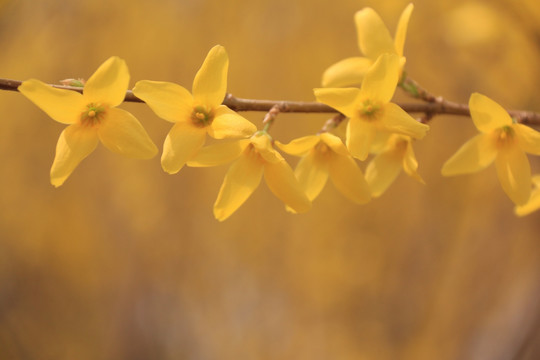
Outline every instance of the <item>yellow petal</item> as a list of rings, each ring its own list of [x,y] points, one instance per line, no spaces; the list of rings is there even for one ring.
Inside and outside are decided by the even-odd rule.
[[[372,8],[365,8],[355,13],[355,20],[357,31],[359,47],[362,53],[368,57],[374,60],[380,55],[384,53],[395,53],[395,45],[387,28],[378,14]]]
[[[190,92],[181,86],[173,83],[143,80],[137,82],[133,90],[134,95],[142,100],[161,118],[171,122],[185,121],[190,119],[193,109],[193,98]]]
[[[102,143],[111,151],[130,157],[144,159],[148,159],[154,157],[158,152],[157,148],[150,138],[145,130],[137,119],[130,113],[124,110],[116,108],[110,108],[106,110],[106,116],[101,122],[98,127],[98,135]]]
[[[283,157],[273,148],[270,136],[266,133],[260,132],[253,136],[250,140],[251,143],[261,157],[267,162],[275,163],[281,161],[283,161]]]
[[[324,133],[320,134],[320,138],[322,142],[326,144],[334,152],[342,156],[348,156],[350,155],[349,151],[343,142],[340,138],[330,133],[325,132],[327,133]]]
[[[426,134],[429,129],[429,126],[416,120],[409,114],[402,109],[397,105],[393,103],[389,103],[384,106],[384,114],[382,120],[383,124],[389,131],[402,134],[418,139],[422,139]]]
[[[348,117],[352,117],[356,112],[356,101],[361,90],[354,88],[315,88],[314,93],[317,101],[327,105],[333,108],[342,113]]]
[[[418,167],[418,163],[415,156],[411,141],[410,140],[407,144],[406,150],[403,159],[403,168],[406,173],[411,177],[423,184],[425,184],[424,180],[421,177],[417,172]]]
[[[350,156],[342,156],[338,154],[332,154],[329,170],[330,170],[330,177],[335,187],[346,197],[350,200],[356,203],[361,204],[367,203],[371,198],[370,190],[363,174],[352,157]]]
[[[247,149],[245,153],[237,161],[232,164],[227,173],[221,187],[216,201],[214,205],[214,216],[220,221],[225,220],[237,210],[250,196],[260,183],[263,171],[263,164],[259,159],[255,151]]]
[[[322,87],[344,87],[355,86],[359,87],[367,71],[373,64],[373,60],[363,57],[350,57],[352,58],[347,58],[336,63],[331,66],[323,73],[322,80]]]
[[[196,103],[213,109],[222,103],[226,94],[228,65],[229,61],[228,56],[223,46],[217,45],[212,48],[209,52],[201,67],[197,73],[194,80],[192,92]]]
[[[306,195],[294,175],[293,171],[285,161],[286,160],[282,160],[274,163],[269,162],[265,162],[264,167],[264,174],[266,182],[269,188],[274,194],[277,197],[295,212],[300,213],[307,212],[311,207],[311,202]]]
[[[74,91],[54,88],[36,79],[30,79],[22,83],[18,88],[20,92],[53,119],[61,123],[68,124],[72,124],[79,121],[82,113],[85,109],[85,103],[82,95]]]
[[[389,146],[393,146],[394,142],[393,139],[397,136],[402,136],[400,135],[385,131],[380,131],[376,133],[376,134],[370,149],[370,153],[375,154],[381,153],[386,150]]]
[[[212,137],[218,139],[231,138],[248,137],[254,134],[257,129],[255,125],[246,119],[224,105],[219,105],[214,111],[214,118],[211,124],[208,128],[208,134]]]
[[[113,107],[123,103],[129,83],[130,75],[125,61],[115,56],[113,56],[104,62],[88,80],[84,87],[83,94],[87,103],[97,103]]]
[[[506,110],[496,102],[484,95],[477,93],[473,93],[470,97],[469,102],[469,106],[473,122],[478,130],[484,133],[488,133],[499,128],[512,125],[512,119]]]
[[[520,216],[524,216],[529,214],[539,209],[540,209],[540,175],[535,175],[532,179],[533,185],[534,183],[535,188],[532,192],[529,200],[523,205],[515,207],[515,211],[516,215]]]
[[[414,6],[411,2],[403,11],[400,17],[396,31],[395,38],[395,47],[396,51],[399,56],[403,56],[403,52],[409,20],[412,12],[414,8]]]
[[[526,154],[520,149],[516,147],[512,147],[504,151],[499,152],[495,161],[498,177],[504,191],[516,205],[523,205],[528,201],[531,191],[531,172],[529,163]]]
[[[292,140],[289,144],[283,144],[276,140],[276,145],[282,150],[286,153],[296,156],[303,156],[307,154],[316,144],[320,142],[319,136],[315,135],[306,136]]]
[[[399,62],[399,57],[395,54],[384,54],[379,56],[374,64],[366,73],[362,84],[360,96],[361,99],[367,99],[384,104],[388,103],[392,98],[397,86],[400,71]]]
[[[346,132],[347,134],[346,144],[351,155],[362,161],[366,159],[369,153],[370,148],[376,133],[376,130],[374,126],[357,118],[351,118],[348,123]]]
[[[448,160],[444,163],[442,170],[442,175],[447,176],[451,176],[475,172],[485,168],[493,162],[497,155],[497,150],[491,136],[484,134],[479,134],[468,141]]]
[[[173,126],[166,137],[163,148],[163,153],[161,158],[161,162],[163,170],[171,174],[177,173],[184,165],[188,161],[193,158],[202,147],[205,141],[206,136],[206,132],[205,128],[196,127],[189,122],[180,121]]]
[[[50,173],[51,183],[56,187],[61,186],[81,161],[91,153],[96,147],[98,143],[98,137],[95,128],[73,124],[64,129],[59,138],[56,148],[56,155]]]
[[[380,197],[395,180],[399,174],[402,168],[401,158],[397,156],[395,152],[390,151],[377,154],[368,165],[366,172],[366,179],[370,187],[372,195],[375,197]]]
[[[328,172],[328,162],[324,161],[317,153],[314,148],[310,153],[303,157],[298,163],[295,169],[294,173],[301,187],[304,191],[309,200],[313,201],[320,193],[327,181],[329,173]]]
[[[537,188],[531,195],[530,199],[524,204],[520,206],[515,206],[515,211],[516,215],[520,216],[524,216],[536,211],[540,209],[540,192]]]
[[[522,150],[528,153],[536,155],[540,155],[540,132],[537,131],[525,125],[521,124],[513,124],[512,127],[517,131],[515,131],[517,135],[520,146]]]
[[[239,157],[250,143],[250,139],[244,139],[225,143],[220,143],[204,147],[199,150],[195,157],[188,161],[187,165],[191,167],[203,167],[216,166],[227,163],[234,160]]]

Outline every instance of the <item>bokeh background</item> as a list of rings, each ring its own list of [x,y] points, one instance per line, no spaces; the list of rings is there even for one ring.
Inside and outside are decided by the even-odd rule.
[[[491,359],[540,359],[540,211],[523,218],[514,217],[512,204],[500,188],[493,166],[475,175],[443,179],[440,165],[476,132],[469,118],[444,116],[434,118],[428,137],[414,144],[425,186],[403,175],[382,197],[362,206],[351,204],[329,184],[306,215],[290,215],[263,183],[242,208],[223,224],[214,220],[211,209],[227,167],[204,169],[185,168],[173,177],[162,172],[158,157],[148,161],[132,160],[113,154],[100,145],[58,190],[48,183],[57,138],[64,126],[52,120],[17,92],[0,92],[0,359],[204,359]],[[240,97],[263,99],[313,100],[312,88],[320,86],[321,72],[336,61],[358,54],[353,14],[365,6],[375,7],[393,32],[406,1],[248,0],[90,0],[0,0],[0,77],[18,79],[38,78],[52,84],[69,77],[88,77],[108,56],[117,55],[127,60],[133,83],[141,79],[173,81],[190,88],[195,73],[212,45],[224,44],[230,56],[229,91]],[[466,102],[472,91],[484,93],[508,108],[540,111],[540,4],[535,0],[416,0],[405,48],[408,74],[428,89],[453,101]],[[282,142],[317,131],[329,115],[280,115],[270,133]],[[141,104],[125,104],[121,106],[137,116],[160,147],[170,125]],[[243,114],[260,127],[263,113]],[[530,157],[533,170],[540,173],[540,161]],[[408,100],[398,92],[397,101]]]

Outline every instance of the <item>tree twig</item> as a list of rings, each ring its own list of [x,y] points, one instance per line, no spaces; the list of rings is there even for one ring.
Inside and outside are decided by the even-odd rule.
[[[410,89],[404,89],[414,97],[424,102],[418,103],[398,103],[399,106],[408,113],[424,114],[423,120],[428,121],[434,117],[432,116],[446,114],[464,116],[470,116],[469,108],[467,104],[462,104],[449,101],[441,97],[435,97],[420,86],[410,78],[406,78],[399,84],[412,84]],[[267,112],[271,110],[274,106],[278,106],[280,112],[303,113],[336,113],[336,110],[324,104],[316,102],[292,101],[282,101],[251,99],[246,99],[237,97],[231,94],[227,94],[224,100],[223,104],[235,111],[262,111]],[[540,126],[540,113],[530,111],[518,110],[510,110],[509,114],[519,122],[529,125]],[[0,90],[15,91],[22,82],[18,80],[4,79],[0,77]],[[131,90],[127,90],[124,102],[131,102],[144,102],[135,96]],[[83,89],[79,87],[60,85],[50,85],[56,88],[75,91],[82,93]]]

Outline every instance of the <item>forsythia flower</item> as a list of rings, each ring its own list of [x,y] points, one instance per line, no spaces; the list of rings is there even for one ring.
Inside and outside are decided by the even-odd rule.
[[[481,133],[467,142],[445,163],[442,169],[442,175],[449,176],[470,173],[478,171],[486,167],[495,161],[498,177],[503,189],[513,202],[518,205],[524,205],[530,197],[531,189],[531,172],[526,153],[540,155],[540,133],[524,125],[515,123],[505,109],[495,102],[487,97],[478,93],[473,93],[470,98],[469,105],[472,119],[476,127]]]
[[[391,102],[397,83],[399,60],[396,54],[383,54],[379,58],[366,74],[361,89],[351,88],[319,88],[314,90],[317,101],[324,103],[334,108],[350,118],[346,131],[346,143],[351,155],[361,160],[366,159],[375,136],[379,132],[387,132],[398,133],[419,139],[424,137],[430,127],[417,121],[397,105]]]
[[[515,211],[516,215],[520,216],[524,216],[529,214],[539,209],[540,209],[540,175],[536,175],[532,177],[532,182],[534,186],[534,189],[531,194],[530,198],[525,204],[515,207]]]
[[[283,144],[277,143],[278,147],[289,154],[302,157],[295,170],[295,174],[301,186],[310,200],[313,201],[319,194],[326,183],[329,176],[336,187],[342,194],[354,202],[362,204],[367,202],[371,199],[369,188],[361,171],[340,138],[329,133],[321,133],[323,134],[307,136],[293,140],[288,144]]]
[[[18,89],[24,95],[56,121],[69,125],[61,134],[56,147],[56,155],[51,170],[51,183],[57,187],[63,184],[79,163],[95,149],[99,140],[111,151],[135,158],[152,158],[157,152],[157,148],[137,119],[127,111],[115,107],[123,103],[129,82],[129,72],[124,60],[117,57],[111,57],[100,66],[84,85],[83,94],[68,90],[54,88],[38,80],[33,79],[23,82]]]
[[[249,139],[243,139],[230,143],[213,145],[202,148],[195,158],[188,162],[188,166],[216,166],[236,159],[227,172],[214,206],[214,216],[220,221],[225,220],[237,210],[249,197],[260,183],[263,172],[267,184],[271,191],[290,208],[295,212],[299,213],[308,211],[311,207],[311,202],[306,196],[295,177],[292,170],[280,154],[272,147],[270,138],[265,132],[258,132]]]
[[[392,134],[385,137],[385,141],[381,148],[369,164],[366,170],[366,179],[371,189],[372,196],[377,197],[383,194],[386,190],[397,177],[402,169],[411,177],[424,184],[424,182],[417,172],[418,164],[412,146],[412,140],[410,137],[398,134]]]
[[[402,69],[405,63],[405,57],[403,57],[403,50],[408,24],[413,8],[413,4],[409,4],[402,13],[396,31],[395,40],[392,40],[390,33],[377,13],[372,8],[365,8],[359,11],[355,15],[355,20],[357,31],[359,49],[366,57],[355,57],[347,58],[331,66],[323,73],[322,84],[323,87],[345,87],[360,84],[366,72],[383,53],[392,53],[399,56],[400,68]]]
[[[194,79],[192,90],[193,95],[186,89],[173,83],[152,81],[145,80],[137,82],[133,90],[135,95],[145,101],[158,116],[175,124],[166,137],[161,161],[163,169],[170,174],[178,172],[188,160],[192,158],[203,146],[207,133],[215,139],[246,137],[251,135],[256,131],[256,127],[249,121],[227,107],[221,104],[225,97],[226,93],[228,65],[228,56],[223,46],[217,45],[210,50],[203,64]]]

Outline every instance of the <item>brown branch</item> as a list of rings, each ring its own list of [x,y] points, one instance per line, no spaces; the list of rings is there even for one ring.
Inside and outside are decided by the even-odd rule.
[[[401,88],[405,84],[412,84],[415,90],[405,89],[410,95],[424,102],[420,103],[398,103],[399,106],[408,113],[424,114],[423,121],[429,121],[433,116],[446,114],[464,116],[470,116],[469,108],[467,104],[462,104],[449,101],[441,97],[435,97],[424,89],[411,79],[405,78],[400,84]],[[223,103],[231,109],[235,111],[261,111],[268,112],[276,105],[280,112],[303,113],[336,113],[336,110],[324,104],[316,102],[259,100],[255,99],[245,99],[236,97],[231,94],[227,94]],[[540,113],[536,113],[531,111],[517,110],[512,110],[508,113],[519,122],[529,125],[533,125],[540,126]],[[0,90],[15,91],[22,82],[17,80],[3,79],[0,78]],[[131,90],[127,90],[125,100],[127,102],[144,102],[133,94]],[[82,88],[78,87],[59,85],[50,85],[56,88],[75,91],[82,93]],[[416,95],[412,92],[416,91]]]
[[[415,113],[424,113],[425,115],[422,122],[428,122],[434,116],[440,114],[449,114],[466,116],[470,116],[470,111],[468,105],[449,101],[440,96],[436,96],[421,86],[415,81],[405,75],[399,84],[400,87],[409,95],[416,99],[424,101],[426,103],[420,104],[427,109],[423,110],[406,105],[402,107],[405,111]],[[540,124],[540,114],[531,111],[517,110],[508,110],[508,113],[519,122],[525,124],[539,126]]]

